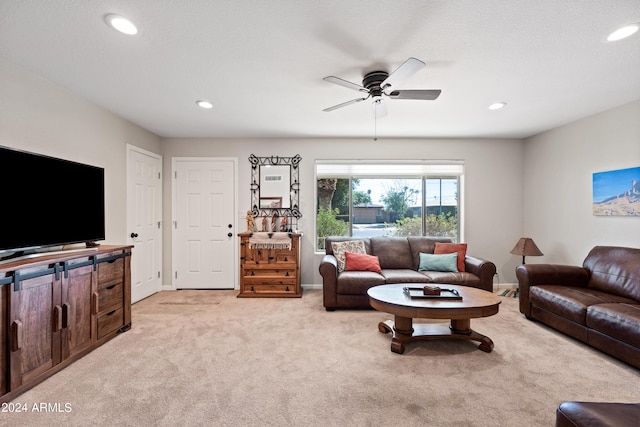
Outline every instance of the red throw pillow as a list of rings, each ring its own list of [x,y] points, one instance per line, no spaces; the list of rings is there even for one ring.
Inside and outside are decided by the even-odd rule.
[[[459,272],[465,272],[465,260],[467,247],[466,243],[455,244],[453,243],[442,243],[436,242],[435,247],[434,254],[444,254],[457,252],[457,267]]]
[[[370,271],[378,273],[381,273],[381,269],[378,257],[373,255],[353,253],[349,252],[345,252],[346,259],[345,264],[345,271]]]

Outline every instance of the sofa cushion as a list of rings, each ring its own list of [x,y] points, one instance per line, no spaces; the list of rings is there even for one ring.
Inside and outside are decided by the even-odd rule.
[[[381,270],[378,258],[377,256],[359,253],[345,252],[345,271],[370,271],[378,273],[381,273]]]
[[[599,304],[591,306],[587,309],[587,326],[602,333],[634,346],[640,348],[640,315],[640,304],[614,303],[616,304]]]
[[[420,253],[420,262],[418,270],[421,271],[431,271],[454,272],[458,272],[457,263],[457,252],[452,253],[436,254],[430,254]]]
[[[359,253],[361,254],[366,253],[364,242],[360,240],[349,240],[351,241],[335,242],[331,243],[333,254],[338,262],[338,271],[342,273],[345,269],[346,252]]]
[[[540,285],[529,288],[529,296],[531,304],[579,324],[586,325],[586,318],[587,308],[592,305],[607,303],[633,303],[634,301],[629,299],[592,289],[557,285]]]
[[[479,288],[481,283],[480,278],[468,272],[446,272],[426,271],[422,271],[421,274],[428,278],[430,282],[440,284],[448,284],[461,285]]]
[[[434,254],[440,254],[457,253],[457,271],[464,272],[465,270],[465,261],[467,249],[467,243],[448,243],[436,242],[435,245]]]
[[[413,267],[411,252],[408,241],[406,237],[371,237],[371,246],[372,254],[379,257],[380,265],[382,269],[412,269]]]
[[[361,295],[365,295],[368,289],[373,286],[385,284],[385,278],[380,274],[374,272],[364,271],[346,271],[339,274],[336,285],[336,294]]]
[[[432,279],[418,272],[411,269],[383,269],[382,274],[385,278],[387,284],[402,283],[430,283]]]
[[[623,247],[597,246],[593,248],[585,259],[583,266],[590,271],[591,276],[587,287],[633,299],[640,303],[640,249]]]
[[[419,259],[419,253],[429,253],[433,254],[435,249],[435,244],[439,242],[444,243],[451,243],[451,239],[445,238],[430,237],[416,236],[408,236],[407,240],[409,244],[412,258],[412,262],[413,264],[411,268],[415,270],[418,270],[420,260]]]

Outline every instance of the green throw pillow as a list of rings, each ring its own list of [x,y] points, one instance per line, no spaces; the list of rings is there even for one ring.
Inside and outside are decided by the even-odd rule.
[[[419,271],[428,271],[451,272],[458,272],[457,265],[457,254],[456,252],[448,254],[432,254],[420,253],[419,256],[420,260]]]

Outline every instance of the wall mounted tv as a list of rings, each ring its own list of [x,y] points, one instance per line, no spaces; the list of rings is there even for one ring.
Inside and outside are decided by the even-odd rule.
[[[2,202],[0,209],[0,259],[10,255],[19,255],[40,248],[84,242],[93,242],[105,239],[104,172],[103,168],[18,150],[0,146],[0,195]]]

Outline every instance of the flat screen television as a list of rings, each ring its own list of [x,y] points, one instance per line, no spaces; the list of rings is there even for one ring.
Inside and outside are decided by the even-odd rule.
[[[0,208],[0,257],[17,256],[45,248],[83,242],[93,242],[105,239],[104,172],[103,168],[0,146],[0,196],[2,201]]]

